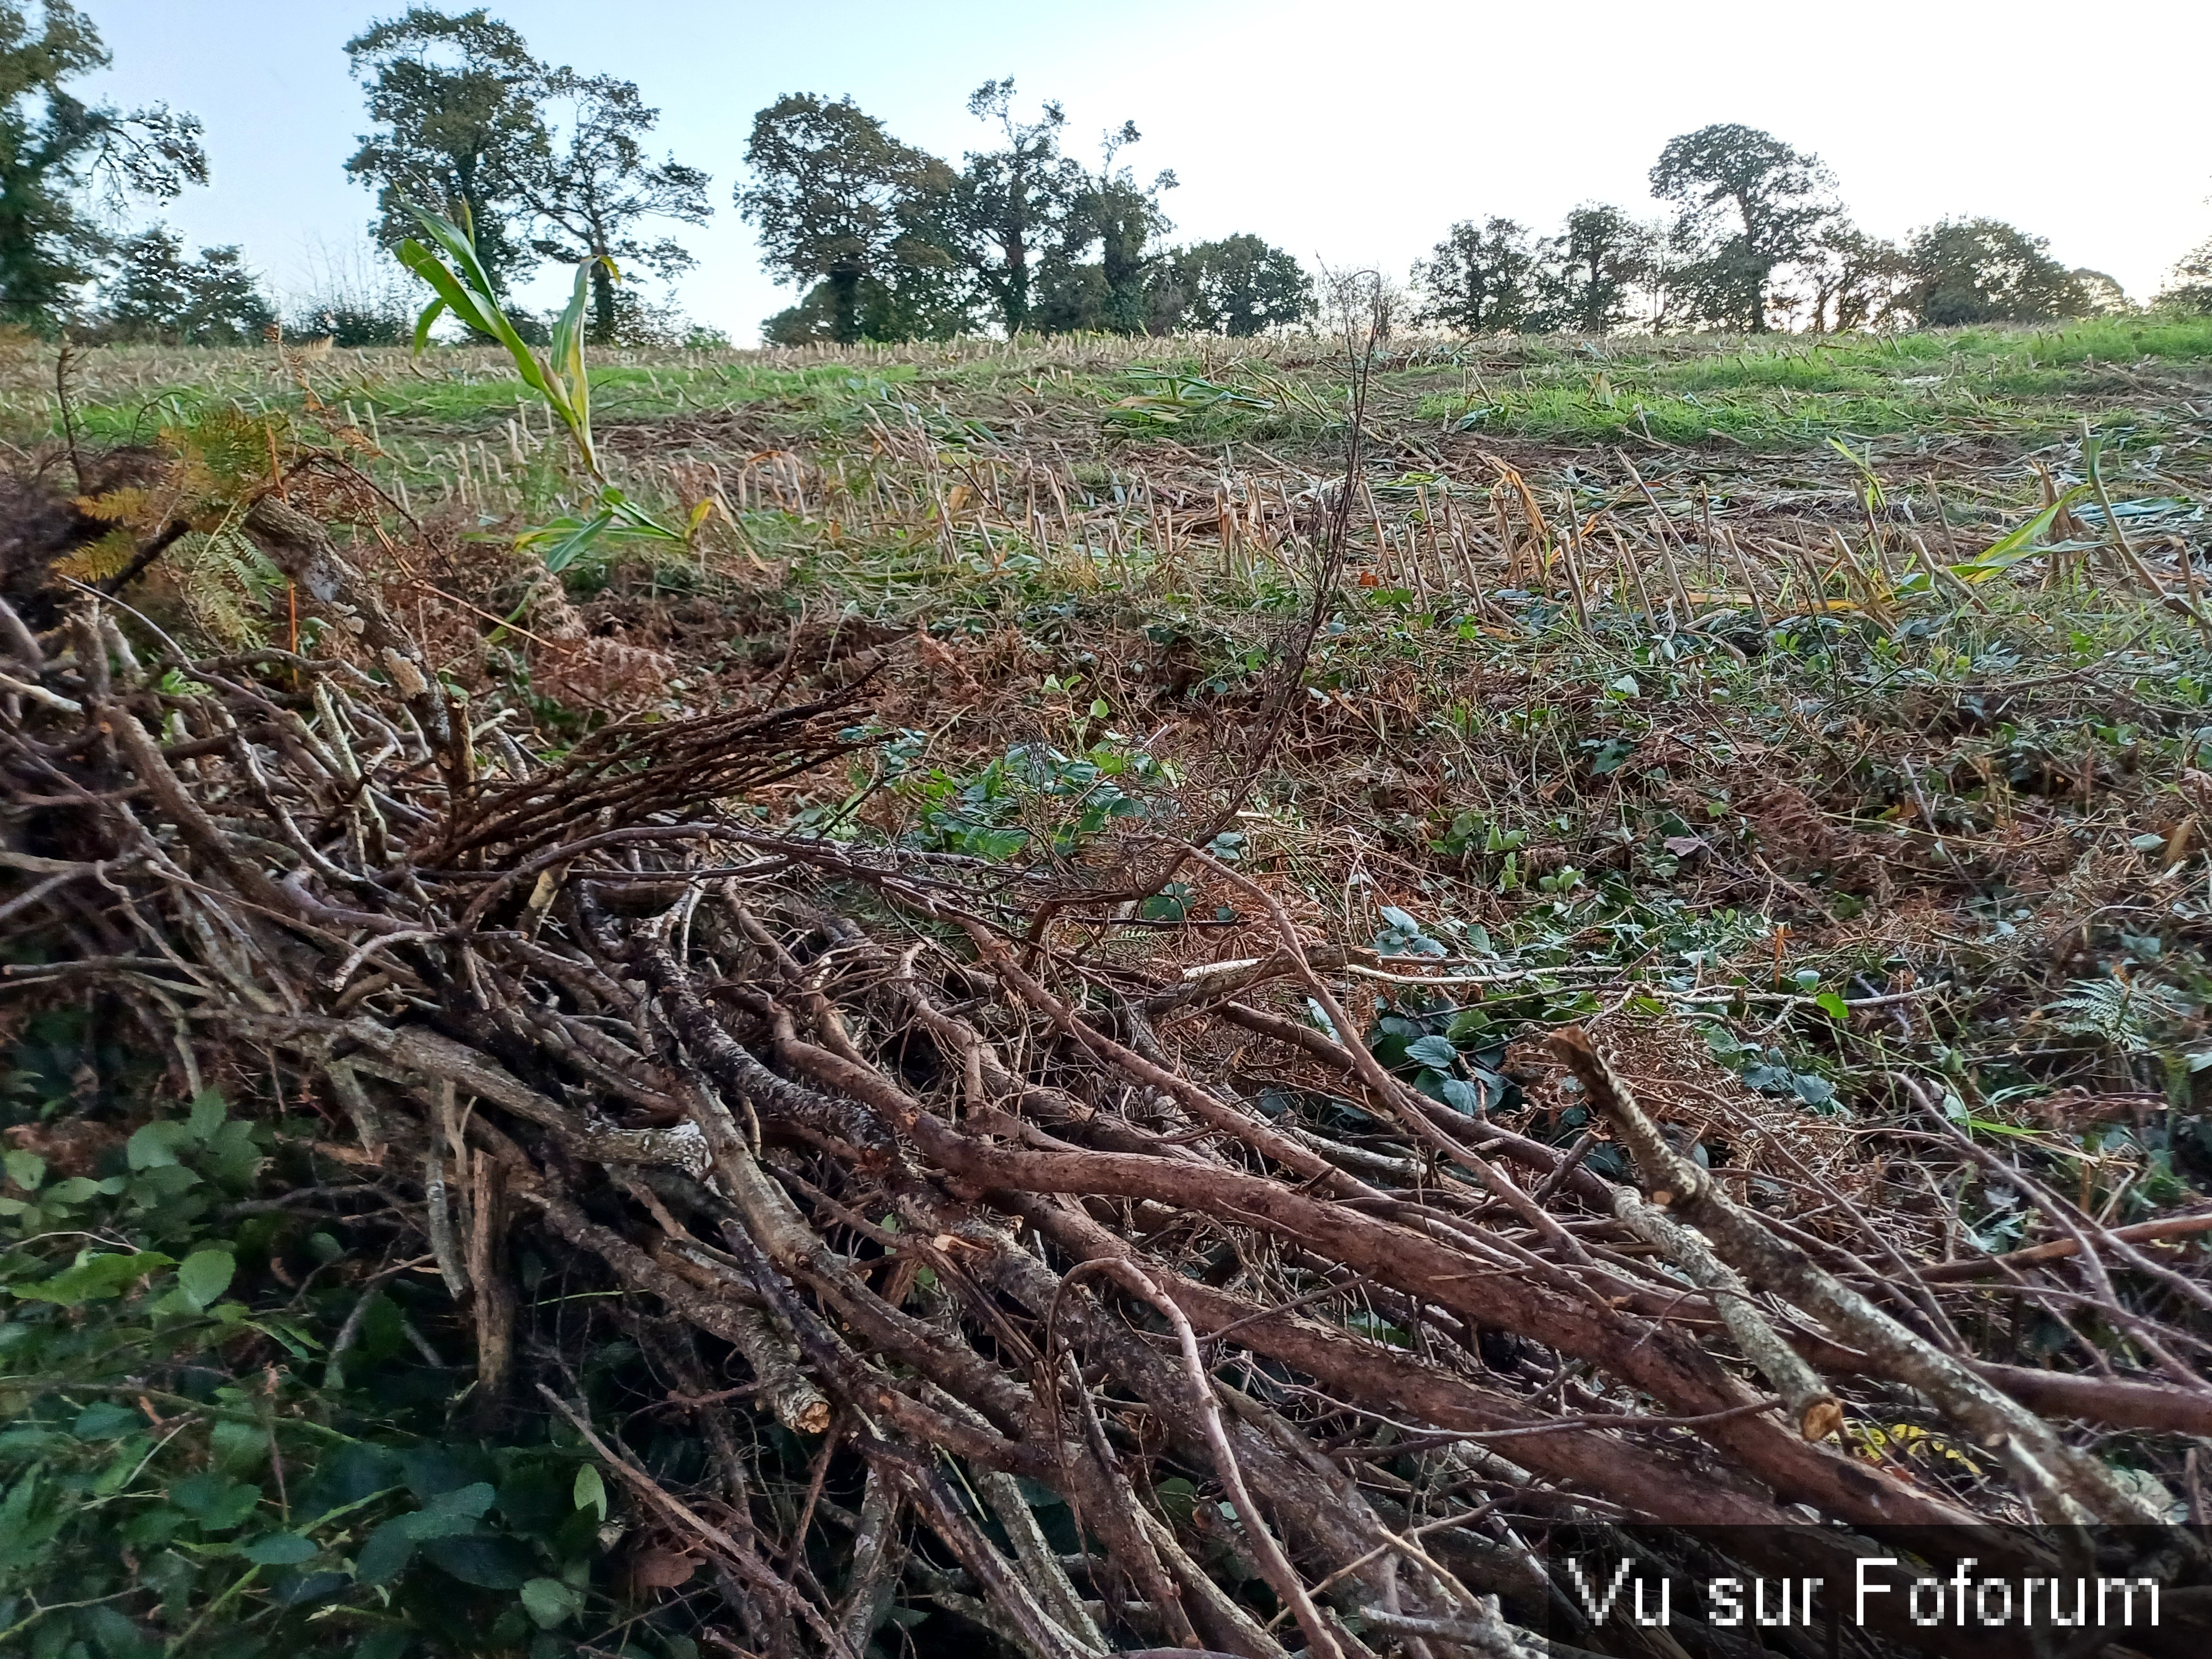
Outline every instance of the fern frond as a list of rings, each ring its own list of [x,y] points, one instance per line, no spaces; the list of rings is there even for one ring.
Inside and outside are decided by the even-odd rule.
[[[170,556],[185,603],[197,627],[228,647],[239,647],[265,642],[264,623],[269,596],[283,583],[282,574],[244,537],[228,529],[183,537]]]
[[[74,504],[85,516],[112,524],[145,524],[149,520],[155,497],[153,492],[143,486],[125,486],[95,495],[77,497]]]
[[[2076,981],[2041,1011],[2057,1030],[2069,1035],[2097,1037],[2126,1052],[2141,1053],[2152,1047],[2151,1027],[2175,1019],[2189,1012],[2189,999],[2173,988],[2147,981],[2128,981],[2116,976],[2101,980]]]
[[[125,525],[119,525],[66,558],[55,562],[56,573],[87,584],[97,584],[119,574],[129,567],[139,550],[136,532]]]

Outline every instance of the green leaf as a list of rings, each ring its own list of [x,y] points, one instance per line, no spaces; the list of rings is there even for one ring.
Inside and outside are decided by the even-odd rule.
[[[1441,1085],[1443,1100],[1455,1109],[1473,1116],[1481,1109],[1482,1101],[1481,1092],[1475,1085],[1459,1078],[1447,1078]]]
[[[108,1606],[95,1606],[82,1608],[78,1613],[81,1627],[88,1632],[106,1659],[153,1659],[161,1651],[158,1644],[149,1639],[133,1621],[117,1608]]]
[[[547,572],[557,574],[588,550],[591,544],[614,523],[612,512],[601,512],[590,520],[577,524],[573,531],[542,556]]]
[[[1838,1022],[1847,1022],[1850,1012],[1844,1000],[1836,992],[1824,992],[1815,999],[1816,1006]]]
[[[455,1537],[443,1541],[426,1557],[434,1565],[461,1582],[489,1589],[518,1589],[530,1578],[531,1554],[520,1542],[507,1537],[476,1535]]]
[[[362,1583],[373,1586],[389,1583],[404,1571],[412,1559],[416,1544],[408,1524],[416,1518],[408,1515],[386,1522],[370,1532],[358,1554],[356,1564],[356,1577]]]
[[[196,1251],[184,1261],[178,1271],[179,1288],[198,1309],[204,1310],[218,1299],[231,1283],[235,1273],[235,1260],[228,1248],[210,1248]]]
[[[2072,487],[2022,525],[1999,539],[1972,561],[1950,566],[1951,574],[1970,583],[1983,582],[2035,552],[2034,545],[2049,529],[2061,510],[2071,507],[2090,493],[2090,485],[2084,483]]]
[[[187,1127],[193,1138],[204,1143],[211,1140],[228,1119],[227,1101],[219,1091],[207,1088],[196,1095],[191,1104]]]
[[[410,239],[402,241],[395,255],[401,264],[431,286],[439,301],[468,326],[478,332],[500,337],[498,329],[458,277],[429,250]],[[426,319],[418,319],[416,333],[416,349],[419,351],[427,342],[428,321],[435,321],[426,311]],[[543,392],[542,372],[524,376]]]
[[[1157,1483],[1153,1490],[1162,1510],[1173,1522],[1188,1526],[1195,1510],[1196,1487],[1188,1479],[1178,1476]]]
[[[71,1432],[80,1439],[116,1439],[146,1426],[146,1419],[138,1412],[118,1403],[103,1401],[90,1406],[82,1412],[73,1424]]]
[[[443,297],[434,297],[419,315],[413,332],[411,350],[418,357],[427,347],[431,329],[436,321],[448,308]]]
[[[300,1533],[289,1532],[266,1534],[246,1544],[240,1552],[246,1560],[263,1565],[291,1565],[307,1560],[318,1553],[318,1547],[311,1539]]]
[[[192,1516],[205,1532],[222,1532],[240,1525],[253,1512],[263,1498],[258,1486],[240,1482],[221,1472],[209,1471],[173,1482],[168,1493],[170,1501]]]
[[[67,1308],[114,1297],[147,1274],[175,1265],[174,1259],[157,1252],[140,1252],[133,1254],[86,1253],[71,1267],[38,1284],[10,1287],[13,1294],[21,1299],[50,1302]]]
[[[595,1465],[585,1464],[577,1470],[573,1488],[573,1507],[579,1510],[589,1508],[594,1510],[602,1522],[605,1520],[608,1510],[608,1498],[603,1478]]]
[[[538,1577],[523,1583],[519,1595],[525,1609],[541,1628],[550,1630],[560,1625],[581,1608],[582,1600],[577,1592],[558,1580]]]
[[[4,1154],[4,1166],[7,1177],[26,1192],[36,1190],[43,1182],[46,1168],[46,1160],[35,1154],[21,1149],[11,1149]]]
[[[126,1158],[130,1168],[134,1170],[174,1166],[178,1162],[178,1151],[191,1134],[187,1125],[168,1121],[159,1121],[144,1125],[131,1135],[126,1144]]]
[[[453,1536],[467,1532],[494,1504],[495,1489],[488,1483],[476,1482],[437,1495],[419,1512],[405,1519],[410,1527],[410,1535],[420,1540]]]
[[[1447,1037],[1426,1035],[1407,1044],[1405,1051],[1409,1059],[1440,1071],[1449,1070],[1455,1064],[1458,1057],[1456,1048]]]
[[[44,1189],[40,1195],[40,1203],[49,1205],[73,1205],[82,1203],[99,1195],[114,1195],[122,1192],[127,1183],[123,1177],[112,1176],[98,1181],[84,1176],[70,1176]]]

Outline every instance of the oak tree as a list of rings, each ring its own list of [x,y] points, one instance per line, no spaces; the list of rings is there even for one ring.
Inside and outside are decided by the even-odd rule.
[[[1681,209],[1683,232],[1693,240],[1697,252],[1675,275],[1676,288],[1689,301],[1696,320],[1756,332],[1768,330],[1777,270],[1808,253],[1820,228],[1836,216],[1832,177],[1817,157],[1799,152],[1771,134],[1736,124],[1718,124],[1669,140],[1649,175],[1653,195]]]
[[[902,270],[940,270],[951,266],[940,217],[955,181],[945,163],[899,141],[848,98],[834,101],[812,94],[792,94],[757,113],[746,153],[753,179],[734,192],[739,213],[759,230],[766,264],[791,282],[824,284],[820,303],[829,338],[843,344],[869,337],[864,286],[896,276]]]
[[[71,85],[108,64],[111,58],[90,19],[62,0],[47,0],[35,21],[23,4],[0,3],[0,319],[43,331],[64,320],[80,287],[93,278],[114,242],[100,219],[134,197],[167,202],[210,176],[198,118],[161,104],[130,112],[82,100]]]
[[[501,294],[532,269],[538,256],[529,238],[520,179],[545,163],[548,139],[538,106],[548,74],[518,31],[480,8],[453,15],[418,5],[398,17],[374,23],[345,45],[354,77],[362,84],[374,131],[362,137],[345,170],[379,193],[378,239],[389,247],[420,232],[410,210],[415,205],[442,209],[471,228],[479,259]]]
[[[697,225],[711,217],[708,173],[668,156],[656,162],[643,144],[658,121],[659,111],[644,104],[635,84],[610,76],[584,76],[564,68],[546,76],[541,97],[550,139],[520,173],[517,192],[535,222],[531,247],[547,258],[574,264],[592,261],[592,339],[604,343],[617,338],[619,313],[617,274],[635,265],[666,279],[692,267],[696,261],[672,236],[650,237],[642,226],[653,218]]]
[[[1534,301],[1533,282],[1538,258],[1525,228],[1512,219],[1493,216],[1480,223],[1469,220],[1455,224],[1429,258],[1413,263],[1413,279],[1425,302],[1417,319],[1470,334],[1517,329],[1530,319]]]

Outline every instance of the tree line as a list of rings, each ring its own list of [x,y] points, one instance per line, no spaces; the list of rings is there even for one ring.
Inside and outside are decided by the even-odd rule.
[[[848,98],[790,93],[756,114],[731,203],[758,234],[767,268],[798,290],[797,302],[762,324],[770,343],[894,341],[978,331],[1261,334],[1307,322],[1316,309],[1314,281],[1291,254],[1251,234],[1170,245],[1171,170],[1142,178],[1128,160],[1141,135],[1132,121],[1103,135],[1092,160],[1070,153],[1064,109],[1051,100],[1024,108],[1006,78],[985,82],[967,100],[980,136],[956,164],[902,141]],[[1748,126],[1719,124],[1669,140],[1649,173],[1656,214],[1584,204],[1548,235],[1499,216],[1459,221],[1413,270],[1406,319],[1463,333],[1794,329],[1816,332],[2071,318],[2126,307],[2112,278],[2055,261],[2043,240],[1991,217],[1947,219],[1893,243],[1855,226],[1820,158]],[[676,234],[715,211],[709,173],[652,148],[659,116],[633,82],[542,61],[519,31],[481,7],[454,13],[418,6],[362,29],[343,46],[369,121],[343,171],[376,197],[375,240],[387,250],[414,232],[413,206],[440,207],[465,225],[501,300],[545,263],[592,263],[591,335],[601,343],[685,338],[685,325],[614,273],[674,277],[696,264]],[[200,123],[161,104],[130,111],[82,100],[72,88],[110,60],[96,29],[68,0],[0,0],[0,320],[40,331],[212,344],[257,340],[280,318],[238,246],[188,248],[168,227],[118,228],[132,204],[164,205],[210,175]],[[349,345],[405,338],[408,290],[398,282],[325,282],[283,325]],[[2212,312],[2212,243],[2180,264],[2161,303]]]
[[[1122,157],[1141,137],[1133,121],[1105,135],[1094,167],[1064,153],[1065,111],[1049,100],[1027,116],[1018,113],[1013,81],[987,81],[967,102],[989,136],[957,167],[898,140],[851,100],[790,94],[756,115],[746,156],[753,178],[736,192],[738,210],[758,229],[769,268],[805,289],[799,303],[766,320],[763,332],[775,343],[944,337],[988,325],[1012,333],[1209,331],[1245,337],[1304,321],[1315,313],[1314,285],[1294,257],[1249,234],[1166,248],[1164,195],[1178,183],[1170,170],[1143,181]]]
[[[2120,284],[2100,271],[2068,269],[2050,256],[2046,241],[1991,217],[1945,219],[1898,243],[1870,236],[1853,223],[1824,164],[1765,131],[1724,123],[1670,139],[1649,173],[1652,196],[1668,212],[1644,221],[1614,205],[1587,204],[1572,210],[1558,234],[1541,237],[1505,216],[1460,222],[1413,270],[1421,321],[1461,331],[1571,331],[1603,336],[1618,329],[1844,331],[1875,326],[1940,326],[2056,319],[2124,308]],[[2188,304],[2186,264],[2166,298]],[[2212,265],[2212,247],[2192,258]]]

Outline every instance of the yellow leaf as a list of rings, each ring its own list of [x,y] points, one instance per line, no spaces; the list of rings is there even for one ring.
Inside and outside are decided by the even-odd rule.
[[[96,584],[119,574],[129,567],[138,551],[136,536],[129,528],[118,526],[65,559],[57,562],[53,568],[58,574],[87,584]]]

